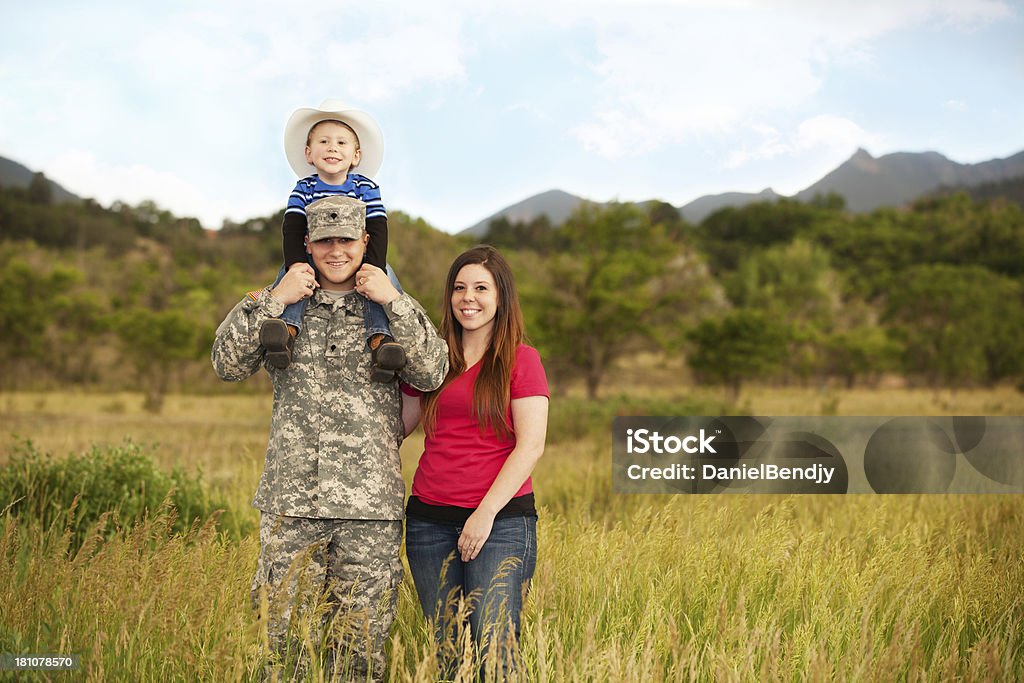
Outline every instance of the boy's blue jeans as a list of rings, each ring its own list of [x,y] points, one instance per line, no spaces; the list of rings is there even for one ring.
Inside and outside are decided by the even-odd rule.
[[[424,615],[434,623],[443,675],[452,671],[457,664],[453,659],[457,654],[460,626],[455,619],[460,596],[472,601],[473,608],[469,615],[469,625],[484,662],[490,647],[496,648],[501,670],[515,669],[515,653],[520,633],[520,617],[524,598],[535,569],[537,556],[536,517],[519,516],[495,519],[490,535],[476,558],[464,563],[457,549],[457,541],[463,529],[459,526],[410,517],[406,521],[406,550],[411,572]]]
[[[366,304],[364,318],[367,339],[376,334],[383,334],[391,336],[391,331],[386,313],[381,305],[367,299]],[[303,299],[286,307],[280,319],[300,330],[302,329],[302,318],[309,299]],[[400,283],[390,265],[386,265],[386,272],[391,282],[400,293],[404,293]],[[286,272],[283,264],[272,286],[276,286],[281,280]]]

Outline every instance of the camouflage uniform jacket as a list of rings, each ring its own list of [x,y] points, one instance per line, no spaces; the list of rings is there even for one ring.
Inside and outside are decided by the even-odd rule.
[[[371,355],[366,345],[363,317],[364,298],[352,292],[331,303],[318,288],[306,307],[303,330],[295,341],[292,364],[283,371],[264,364],[264,351],[258,339],[261,322],[280,315],[285,307],[265,290],[248,296],[234,308],[218,328],[212,352],[214,370],[225,381],[241,381],[265,366],[271,377],[274,391],[271,431],[262,475],[253,504],[263,512],[286,516],[333,519],[402,520],[405,489],[399,452],[403,434],[399,384],[370,382]],[[417,301],[404,294],[385,307],[394,338],[404,346],[408,361],[399,378],[417,389],[429,391],[439,387],[448,370],[448,348]]]

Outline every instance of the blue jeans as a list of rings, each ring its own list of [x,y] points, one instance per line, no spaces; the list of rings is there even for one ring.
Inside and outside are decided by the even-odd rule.
[[[391,331],[386,313],[381,305],[366,298],[366,306],[364,310],[364,321],[367,339],[376,334],[385,334],[391,337]],[[302,330],[302,318],[309,299],[303,299],[286,307],[281,317],[287,324],[294,326],[298,330]],[[405,292],[390,265],[386,265],[386,272],[391,282],[400,293]],[[281,280],[286,272],[285,267],[282,266],[272,286],[276,286]],[[310,266],[315,267],[310,260]]]
[[[443,677],[454,672],[459,651],[457,638],[464,625],[457,619],[459,598],[467,598],[472,610],[468,616],[471,632],[484,663],[490,645],[495,644],[503,670],[515,669],[515,652],[519,637],[522,605],[535,569],[537,556],[536,517],[517,516],[495,520],[491,533],[476,559],[464,563],[456,549],[462,526],[406,517],[406,550],[413,579],[424,615],[434,623]]]

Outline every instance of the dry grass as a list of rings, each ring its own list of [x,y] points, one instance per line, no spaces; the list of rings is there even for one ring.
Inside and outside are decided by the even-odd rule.
[[[625,496],[610,492],[610,445],[596,439],[550,446],[535,475],[541,510],[538,569],[524,618],[522,659],[531,681],[759,680],[1019,680],[1024,678],[1024,532],[1024,499],[1020,496]],[[84,681],[254,680],[261,665],[260,633],[247,596],[259,541],[253,536],[231,543],[208,527],[175,537],[160,515],[105,542],[98,536],[77,553],[69,553],[66,536],[4,516],[0,518],[0,652],[81,653]],[[143,413],[140,396],[53,393],[0,396],[0,432],[30,437],[40,449],[62,454],[95,443],[119,443],[125,436],[152,444],[160,464],[199,467],[240,513],[249,509],[269,425],[269,396],[169,397],[164,416]],[[434,677],[432,650],[409,582],[403,583],[392,647],[393,680],[426,681]],[[927,414],[931,391],[844,392],[839,400],[839,414]],[[754,388],[747,396],[760,414],[816,414],[816,391]],[[959,413],[1020,414],[1018,394],[958,392]],[[414,436],[403,449],[404,472],[410,477],[423,440]],[[0,462],[14,440],[0,441]]]
[[[755,415],[817,415],[822,414],[875,416],[904,415],[983,415],[987,416],[1008,415],[1024,415],[1024,394],[1009,385],[990,389],[962,389],[957,391],[894,387],[876,389],[860,388],[851,389],[796,387],[775,388],[754,385],[740,395],[740,413]]]

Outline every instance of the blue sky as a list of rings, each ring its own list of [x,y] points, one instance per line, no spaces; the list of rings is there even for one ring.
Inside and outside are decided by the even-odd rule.
[[[1009,156],[1024,149],[1024,5],[1000,0],[842,0],[830,2],[526,0],[500,7],[460,0],[408,3],[307,2],[301,15],[276,2],[72,3],[5,3],[0,31],[0,153],[102,202],[151,200],[177,214],[197,216],[208,227],[271,213],[283,205],[295,180],[282,152],[283,125],[292,111],[335,96],[375,115],[387,138],[384,164],[378,177],[386,204],[454,233],[531,194],[557,188],[597,201],[661,199],[679,206],[709,192],[774,190],[788,195],[807,187],[862,146],[876,156],[896,151],[935,150],[962,164]]]

